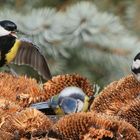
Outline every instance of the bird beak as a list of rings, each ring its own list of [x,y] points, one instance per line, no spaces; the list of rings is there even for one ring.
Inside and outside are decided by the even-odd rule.
[[[16,36],[17,31],[11,31],[10,34],[11,35],[17,38],[17,34]]]

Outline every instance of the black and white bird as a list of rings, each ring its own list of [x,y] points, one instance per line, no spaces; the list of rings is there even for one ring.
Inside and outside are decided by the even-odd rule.
[[[134,58],[132,65],[131,70],[133,74],[138,81],[140,81],[140,53],[138,53]]]
[[[51,74],[45,57],[38,47],[30,41],[29,41],[26,39],[18,39],[16,34],[17,32],[17,26],[14,22],[7,20],[2,20],[4,21],[0,21],[0,67],[4,66],[2,65],[7,65],[12,62],[13,63],[20,65],[25,64],[23,65],[28,65],[32,67],[36,70],[37,70],[40,75],[46,80],[51,79]]]

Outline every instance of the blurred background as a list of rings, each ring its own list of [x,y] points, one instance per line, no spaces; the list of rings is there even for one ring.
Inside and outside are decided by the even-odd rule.
[[[140,0],[85,0],[87,1],[79,0],[35,0],[31,1],[27,0],[0,0],[0,20],[7,19],[14,21],[18,25],[18,29],[22,32],[18,36],[22,38],[27,38],[32,41],[39,46],[46,57],[48,61],[49,66],[53,75],[63,74],[68,73],[78,73],[88,78],[92,83],[96,83],[102,87],[106,85],[112,81],[117,80],[126,75],[131,73],[130,69],[133,58],[140,50]],[[34,77],[40,80],[40,76],[32,69],[26,66],[20,66],[11,65],[20,75],[26,74],[29,76]],[[2,71],[6,70],[6,68],[1,68],[0,70]]]

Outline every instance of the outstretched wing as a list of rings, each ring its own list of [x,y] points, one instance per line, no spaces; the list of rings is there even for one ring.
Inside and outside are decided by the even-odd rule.
[[[12,62],[19,65],[23,65],[22,64],[31,66],[32,67],[36,70],[37,70],[40,75],[46,80],[51,79],[51,74],[46,60],[42,53],[40,51],[38,47],[31,42],[26,40],[22,40],[24,39],[20,40],[17,41],[20,41],[19,45],[20,45],[17,53],[16,56]]]

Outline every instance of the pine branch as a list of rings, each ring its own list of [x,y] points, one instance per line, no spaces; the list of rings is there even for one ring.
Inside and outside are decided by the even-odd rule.
[[[24,33],[21,37],[29,38],[42,49],[45,55],[49,57],[49,62],[52,73],[55,74],[76,72],[85,75],[93,81],[98,81],[101,85],[121,77],[123,75],[128,73],[130,68],[130,64],[133,59],[132,58],[140,49],[140,41],[127,30],[125,26],[121,24],[119,17],[107,12],[101,12],[93,2],[83,1],[72,5],[67,5],[65,10],[59,11],[53,8],[46,8],[34,9],[28,12],[23,13],[18,13],[13,10],[9,10],[7,8],[0,10],[0,20],[7,19],[14,21],[17,25],[20,31]],[[132,14],[128,21],[133,21],[133,14],[135,14],[136,10],[133,13],[134,7],[127,11]],[[27,9],[31,9],[29,4]]]
[[[121,56],[129,56],[127,55],[131,54],[131,50],[130,49],[116,48],[102,47],[100,45],[88,43],[85,45],[87,48],[92,48],[105,53],[108,53]]]

